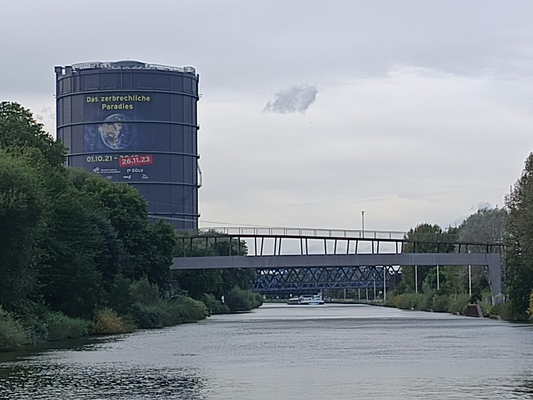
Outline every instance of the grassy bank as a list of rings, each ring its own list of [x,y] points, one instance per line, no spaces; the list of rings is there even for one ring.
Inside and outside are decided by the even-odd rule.
[[[115,306],[109,305],[94,311],[92,320],[70,317],[61,312],[51,311],[44,306],[28,302],[16,310],[9,312],[0,308],[0,351],[12,351],[24,346],[94,335],[107,335],[128,333],[140,329],[152,329],[199,321],[211,315],[247,311],[262,305],[262,296],[236,287],[227,294],[224,304],[211,294],[204,294],[200,301],[182,294],[163,299],[157,286],[144,279],[130,284],[122,294],[117,296]]]
[[[439,294],[435,292],[430,293],[405,293],[397,295],[392,293],[388,296],[386,306],[394,307],[399,309],[440,312],[446,312],[461,315],[465,315],[469,304],[478,304],[481,308],[485,317],[490,317],[501,318],[507,320],[520,320],[513,314],[509,303],[501,303],[493,306],[486,298],[485,301],[479,300],[476,301],[466,294],[457,294],[453,295],[443,294]]]

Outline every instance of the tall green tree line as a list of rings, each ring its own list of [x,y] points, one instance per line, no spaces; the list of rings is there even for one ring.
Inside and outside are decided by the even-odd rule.
[[[124,184],[114,184],[96,175],[80,170],[65,167],[66,148],[43,131],[43,127],[33,119],[31,112],[16,103],[4,102],[0,104],[0,306],[8,310],[21,310],[36,303],[73,317],[90,318],[96,309],[110,307],[125,312],[131,308],[131,283],[146,280],[164,291],[173,286],[200,300],[207,292],[219,298],[237,288],[248,289],[254,270],[216,270],[170,272],[171,259],[184,253],[177,235],[172,225],[162,221],[152,224],[148,223],[147,204],[134,187]],[[222,237],[208,246],[208,255],[226,254],[231,244],[233,254],[246,254],[245,243],[232,242]],[[206,252],[195,244],[195,251],[199,256]]]
[[[176,244],[176,236],[173,227],[163,222],[149,224],[147,218],[147,204],[135,189],[125,184],[113,184],[95,175],[64,167],[66,148],[43,131],[42,126],[35,121],[29,111],[16,103],[2,102],[0,106],[0,305],[7,309],[14,309],[27,301],[43,303],[51,309],[61,311],[70,316],[89,317],[95,309],[109,304],[109,295],[119,274],[132,281],[145,277],[163,289],[168,283],[170,275],[169,270]]]

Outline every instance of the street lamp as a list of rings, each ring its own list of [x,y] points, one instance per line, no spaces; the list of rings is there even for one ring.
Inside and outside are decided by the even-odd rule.
[[[365,230],[364,225],[364,211],[361,211],[362,225],[361,223],[362,229],[362,236],[364,239],[364,234]]]

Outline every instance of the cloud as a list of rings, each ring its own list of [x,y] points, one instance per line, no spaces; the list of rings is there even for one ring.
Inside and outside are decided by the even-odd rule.
[[[482,201],[480,203],[479,201],[476,205],[472,205],[469,210],[470,211],[473,213],[475,213],[480,210],[487,209],[491,209],[493,208],[491,203],[490,202]]]
[[[267,102],[262,112],[280,113],[281,114],[298,112],[304,114],[311,104],[315,102],[318,91],[315,85],[302,84],[300,85],[293,85],[287,89],[278,91],[275,95],[274,100]]]

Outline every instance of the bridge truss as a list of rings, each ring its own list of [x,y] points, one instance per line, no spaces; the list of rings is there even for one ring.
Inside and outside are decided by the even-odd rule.
[[[313,293],[329,289],[376,289],[381,290],[385,287],[392,290],[400,280],[400,267],[386,266],[352,266],[350,267],[311,267],[286,269],[282,268],[276,269],[256,269],[256,277],[251,286],[253,291],[263,294],[274,295],[281,295],[289,293],[295,295]]]

